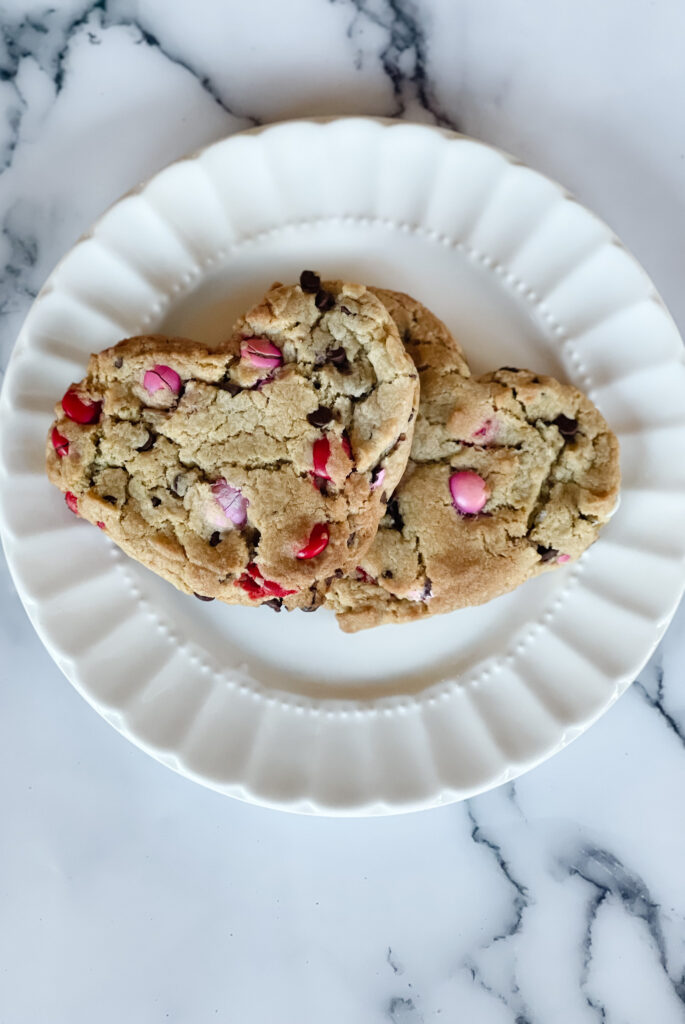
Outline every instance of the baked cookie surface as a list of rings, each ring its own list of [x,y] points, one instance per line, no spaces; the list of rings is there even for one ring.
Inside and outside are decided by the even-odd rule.
[[[303,285],[273,288],[259,305],[239,321],[227,345],[213,352],[192,341],[154,336],[128,339],[91,358],[86,379],[72,386],[56,409],[56,420],[47,442],[47,473],[79,514],[102,527],[122,549],[185,592],[233,603],[304,607],[318,603],[317,586],[335,573],[353,568],[372,540],[384,510],[381,500],[383,475],[394,485],[402,475],[410,448],[418,399],[418,375],[400,340],[395,324],[380,301],[361,285],[324,284],[303,273]]]
[[[421,369],[421,404],[410,460],[401,483],[389,503],[373,545],[350,577],[333,583],[326,601],[337,613],[341,628],[350,632],[386,623],[409,621],[492,600],[543,571],[576,558],[592,543],[616,506],[620,479],[618,444],[599,412],[582,393],[551,378],[508,367],[477,379],[445,373],[432,364]]]

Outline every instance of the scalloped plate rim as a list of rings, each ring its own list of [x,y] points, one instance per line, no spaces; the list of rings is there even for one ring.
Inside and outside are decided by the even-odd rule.
[[[502,778],[462,791],[451,787],[435,794],[432,799],[406,803],[390,803],[384,800],[368,801],[353,807],[317,804],[309,798],[301,798],[297,801],[272,800],[243,785],[226,787],[184,765],[170,763],[174,759],[156,750],[133,732],[125,722],[116,723],[83,680],[76,665],[71,682],[82,696],[121,733],[164,765],[215,790],[249,802],[295,812],[349,816],[400,813],[460,800],[500,784]],[[607,224],[583,205],[562,185],[495,146],[443,128],[390,119],[349,116],[345,118],[334,117],[287,120],[250,129],[211,143],[175,160],[169,166],[195,160],[208,150],[226,143],[238,136],[257,136],[272,130],[293,128],[302,125],[327,125],[343,121],[375,124],[398,129],[409,126],[428,132],[437,132],[446,140],[464,139],[491,150],[513,165],[521,167],[554,185],[564,199],[575,203],[606,229],[610,238],[639,270],[650,286],[650,296],[668,316],[675,338],[679,338],[677,328],[661,297],[645,271]],[[98,227],[126,197],[143,192],[148,184],[164,171],[164,167],[128,191],[111,204],[58,262],[36,297],[22,326],[9,360],[0,399],[0,419],[4,415],[16,367],[25,351],[30,351],[29,332],[30,319],[37,305],[52,289],[52,280],[74,250],[93,235]],[[578,736],[604,713],[627,688],[640,666],[633,670],[616,677],[612,696],[583,723],[564,730],[551,750],[534,755],[506,773],[511,780],[543,762]],[[30,619],[43,643],[59,664],[53,641],[40,618],[37,603],[22,593],[21,576],[14,560],[4,498],[0,503],[0,531],[10,572]],[[651,656],[675,612],[685,587],[685,573],[681,573],[680,588],[675,589],[654,624],[653,642],[642,658],[642,665]],[[5,480],[6,468],[3,460],[0,464],[0,474]],[[680,361],[685,362],[681,348]],[[567,738],[568,731],[575,734]]]

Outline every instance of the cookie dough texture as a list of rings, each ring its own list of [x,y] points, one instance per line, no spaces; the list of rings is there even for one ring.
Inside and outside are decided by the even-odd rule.
[[[91,358],[85,379],[72,387],[83,401],[103,403],[96,423],[82,425],[66,417],[61,404],[56,407],[57,429],[68,441],[68,453],[61,458],[48,437],[47,468],[51,482],[77,498],[79,515],[102,526],[122,549],[185,592],[233,603],[315,607],[324,580],[353,569],[371,543],[384,510],[384,490],[373,485],[382,469],[391,490],[401,478],[410,451],[418,401],[418,375],[383,304],[363,286],[324,282],[315,296],[297,286],[272,288],[260,304],[239,321],[228,343],[214,352],[192,341],[154,336],[129,339]],[[224,480],[246,510],[245,523],[237,525],[224,514],[213,489]],[[179,391],[162,386],[150,393],[144,375],[160,363],[180,376]],[[248,337],[270,342],[280,353],[275,367],[250,359]],[[330,536],[323,551],[311,558],[297,558],[322,524]],[[314,443],[325,442],[324,475],[314,474]],[[294,594],[255,593],[262,578]]]
[[[505,368],[477,379],[441,374],[439,365],[421,367],[421,404],[410,462],[379,529],[376,539],[352,577],[334,582],[327,597],[343,630],[351,632],[386,623],[409,621],[489,601],[542,572],[578,557],[595,539],[616,506],[620,479],[617,441],[592,403],[575,388],[525,370]],[[487,483],[488,499],[479,515],[461,515],[453,505],[449,478],[460,471],[475,472]]]

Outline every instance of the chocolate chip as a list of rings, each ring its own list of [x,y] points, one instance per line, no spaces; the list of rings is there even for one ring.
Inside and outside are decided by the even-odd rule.
[[[273,598],[263,603],[264,605],[269,607],[276,612],[280,613],[282,606],[283,602],[281,598]]]
[[[252,562],[256,561],[257,553],[257,549],[259,545],[261,537],[260,531],[255,528],[248,527],[243,533],[248,533],[247,539],[250,553],[249,561]]]
[[[335,304],[335,299],[332,294],[323,289],[319,289],[316,294],[315,301],[315,305],[321,312],[325,312],[331,309]]]
[[[332,350],[327,353],[327,361],[334,365],[341,373],[348,373],[350,368],[347,354],[343,346],[337,348]]]
[[[156,435],[152,432],[148,432],[148,436],[145,442],[140,447],[136,448],[136,452],[145,452],[150,450],[154,446],[156,439]]]
[[[322,598],[318,593],[317,584],[315,583],[309,587],[309,590],[312,594],[312,600],[309,606],[301,610],[306,612],[312,612],[318,610],[322,603]]]
[[[225,379],[219,382],[218,387],[222,390],[228,392],[233,397],[234,397],[243,390],[239,385],[229,379]]]
[[[392,528],[402,532],[404,526],[404,521],[399,509],[399,505],[397,499],[394,498],[388,503],[386,511],[392,520]]]
[[[326,426],[333,418],[333,412],[328,408],[320,405],[316,410],[307,415],[307,421],[313,426],[319,428]]]
[[[205,602],[210,602],[214,600],[214,597],[212,597],[201,595],[195,592],[194,591],[194,596],[199,600]]]
[[[537,551],[539,553],[541,562],[545,563],[554,560],[559,554],[559,550],[552,547],[546,547],[538,544]]]
[[[383,578],[384,578],[388,579],[393,578],[393,572],[390,570],[384,570],[382,574]]]
[[[103,495],[103,500],[108,503],[112,505],[116,505],[117,504],[117,500],[115,496],[107,494],[109,495]]]
[[[336,569],[334,575],[334,577],[339,579],[343,577],[344,575],[343,570],[341,569]]]
[[[578,429],[578,421],[561,414],[553,421],[552,421],[564,438],[571,439],[574,437]]]
[[[211,547],[215,547],[219,544],[221,540],[221,536],[219,532],[215,530],[210,538],[209,543]]]
[[[115,368],[120,369],[123,365],[123,358],[121,357],[116,357],[114,360],[114,364]]]
[[[151,499],[151,503],[153,507],[157,507],[161,504],[161,500],[158,496],[153,496]]]
[[[350,548],[352,547],[355,541],[356,537],[356,532],[354,532],[348,536],[347,541],[347,547]]]
[[[301,289],[305,293],[315,294],[319,292],[321,283],[320,278],[315,272],[309,270],[305,270],[301,273],[299,281]]]
[[[422,599],[426,600],[431,597],[432,593],[432,581],[427,576],[426,578],[422,595]]]
[[[314,381],[313,386],[315,390],[320,390],[321,388],[321,382],[319,381]]]

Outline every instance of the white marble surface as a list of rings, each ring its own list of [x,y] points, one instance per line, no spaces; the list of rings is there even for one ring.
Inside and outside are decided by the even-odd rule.
[[[4,1024],[154,1024],[158,1022],[256,1024],[419,1024],[433,1020],[485,1024],[677,1024],[685,1019],[685,614],[681,611],[640,680],[594,728],[560,755],[512,785],[459,806],[384,821],[310,820],[240,805],[177,777],[128,744],[90,710],[53,665],[34,634],[4,572],[0,591],[2,659],[0,700],[0,1020]],[[685,329],[685,123],[683,119],[685,6],[678,0],[558,0],[313,0],[173,3],[168,0],[67,0],[53,7],[15,0],[0,4],[0,362],[4,367],[29,302],[58,258],[111,200],[177,155],[250,124],[315,113],[393,114],[450,125],[502,146],[566,184],[611,224],[641,260]]]

